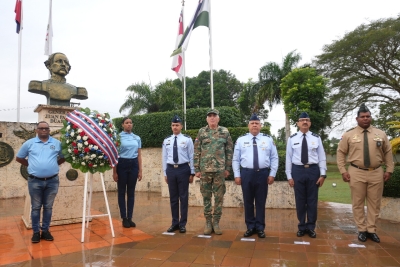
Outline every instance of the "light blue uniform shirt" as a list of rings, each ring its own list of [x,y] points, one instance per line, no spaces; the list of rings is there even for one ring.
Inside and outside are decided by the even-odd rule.
[[[235,144],[234,152],[232,162],[232,166],[234,174],[234,177],[241,177],[240,172],[240,167],[253,169],[253,135],[249,133],[238,138]],[[279,160],[277,150],[272,138],[268,135],[260,133],[256,136],[256,141],[258,149],[259,168],[271,168],[269,176],[275,177],[278,167]]]
[[[63,158],[61,146],[61,142],[50,136],[46,143],[42,141],[37,137],[35,137],[26,141],[22,146],[18,152],[16,157],[24,159],[28,156],[28,165],[27,170],[29,174],[41,178],[49,177],[59,173],[58,157]]]
[[[326,175],[327,166],[326,165],[326,157],[322,143],[321,138],[317,135],[309,131],[306,133],[306,137],[308,148],[308,164],[318,164],[320,169],[320,175]],[[292,179],[292,163],[296,165],[304,165],[301,161],[301,154],[303,137],[303,133],[299,131],[291,136],[287,141],[286,156],[286,167],[285,167],[287,178],[288,180]]]
[[[119,154],[119,158],[133,159],[138,157],[138,149],[141,149],[141,139],[139,136],[132,133],[128,133],[124,131],[123,131],[119,134],[120,136],[120,142],[121,142]]]
[[[173,162],[173,147],[175,139],[175,135],[172,135],[164,139],[162,147],[162,164],[165,177],[166,173],[167,164],[180,164],[189,163],[191,171],[191,174],[195,174],[194,165],[193,166],[194,146],[191,137],[181,134],[177,134],[177,139],[178,163]]]

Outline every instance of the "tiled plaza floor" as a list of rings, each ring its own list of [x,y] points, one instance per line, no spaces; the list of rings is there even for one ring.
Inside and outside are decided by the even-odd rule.
[[[26,230],[21,220],[24,203],[23,198],[0,200],[0,266],[61,266],[171,266],[175,267],[186,266],[310,266],[400,266],[400,224],[379,219],[377,232],[382,242],[378,244],[369,240],[364,243],[358,242],[356,234],[357,230],[353,224],[351,206],[320,202],[317,226],[317,239],[312,239],[307,236],[300,238],[296,237],[297,225],[295,210],[266,209],[266,239],[261,239],[253,235],[254,241],[241,241],[246,228],[244,222],[243,208],[224,208],[220,225],[224,233],[219,236],[213,234],[210,238],[197,237],[203,232],[204,220],[201,207],[190,207],[186,234],[177,233],[173,236],[161,234],[170,226],[171,220],[169,205],[169,199],[160,197],[160,193],[137,193],[133,220],[138,224],[136,228],[122,228],[118,213],[116,192],[109,192],[108,196],[113,219],[114,229],[116,237],[112,238],[107,217],[94,218],[85,234],[85,243],[80,243],[81,224],[73,224],[61,226],[54,226],[49,229],[56,240],[32,244],[30,240],[32,234],[31,230]],[[92,202],[93,212],[105,213],[105,206],[102,193],[95,193]],[[349,247],[349,244],[363,244],[366,248]],[[301,241],[309,242],[311,244],[294,244]]]

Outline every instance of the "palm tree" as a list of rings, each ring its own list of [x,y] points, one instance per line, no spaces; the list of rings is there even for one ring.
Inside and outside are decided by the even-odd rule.
[[[125,90],[130,93],[127,97],[125,101],[120,108],[119,112],[121,113],[124,110],[129,109],[128,116],[133,115],[140,113],[165,112],[163,111],[175,110],[180,108],[180,104],[182,97],[180,89],[175,86],[171,80],[167,80],[159,83],[154,90],[150,85],[143,82],[133,84]]]
[[[259,77],[259,88],[258,92],[256,96],[256,105],[257,109],[263,106],[266,101],[270,109],[272,109],[273,105],[280,104],[282,101],[282,97],[280,85],[282,79],[296,67],[298,63],[301,59],[301,55],[294,50],[287,54],[284,58],[281,66],[274,62],[268,62],[265,66],[261,67],[258,75]],[[285,117],[286,122],[285,124],[286,132],[286,141],[289,137],[290,133],[290,127],[288,113]]]

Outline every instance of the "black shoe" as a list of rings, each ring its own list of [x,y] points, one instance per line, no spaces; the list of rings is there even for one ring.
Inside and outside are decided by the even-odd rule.
[[[316,238],[317,235],[315,231],[314,230],[306,229],[307,234],[308,232],[309,237],[314,238]]]
[[[168,228],[167,232],[173,232],[179,229],[179,225],[174,225],[176,226],[171,225],[170,228]]]
[[[367,237],[371,239],[373,241],[377,243],[380,243],[380,240],[376,233],[367,233]]]
[[[265,238],[266,236],[264,230],[258,230],[257,233],[259,238]]]
[[[37,233],[34,233],[31,239],[32,243],[39,243],[40,241],[40,237],[41,239],[40,234],[40,232],[35,232]]]
[[[185,233],[186,231],[186,230],[185,226],[179,226],[179,232],[181,233]]]
[[[41,235],[41,239],[45,239],[47,241],[53,241],[54,239],[50,232],[48,231],[42,231]]]
[[[131,218],[128,218],[128,220],[130,227],[136,227],[136,225],[132,220]]]
[[[358,236],[358,240],[362,242],[366,242],[367,238],[367,232],[359,232]]]
[[[244,237],[250,237],[251,236],[255,233],[254,229],[246,229],[248,230],[244,233]]]
[[[297,237],[301,237],[305,235],[305,230],[299,230],[297,233]]]
[[[130,228],[130,224],[128,218],[123,218],[122,225],[124,228]]]

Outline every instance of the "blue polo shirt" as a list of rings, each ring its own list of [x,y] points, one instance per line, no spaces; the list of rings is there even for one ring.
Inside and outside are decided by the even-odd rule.
[[[22,146],[15,157],[24,158],[28,157],[28,164],[29,164],[27,169],[29,174],[39,177],[49,177],[59,173],[58,157],[63,158],[61,146],[61,142],[58,140],[50,136],[46,143],[42,141],[37,137],[35,137],[26,141]]]
[[[120,147],[119,156],[120,158],[133,159],[138,157],[138,149],[141,149],[141,139],[139,136],[132,133],[128,133],[123,131],[120,134],[120,140],[121,144]]]

